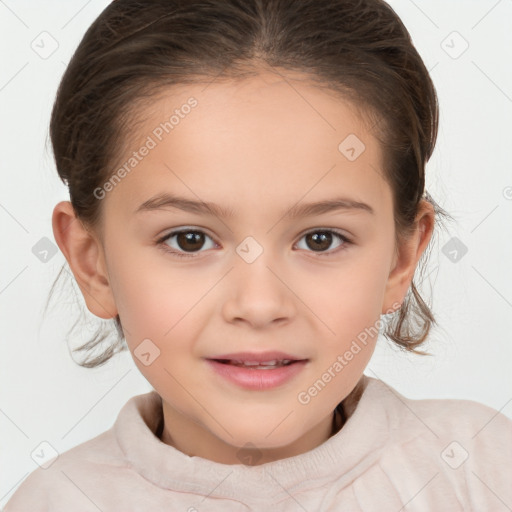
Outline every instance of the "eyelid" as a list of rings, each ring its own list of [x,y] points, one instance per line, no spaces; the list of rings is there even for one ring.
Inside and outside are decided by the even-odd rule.
[[[307,229],[303,231],[299,234],[297,238],[299,239],[310,233],[323,232],[332,232],[336,234],[352,241],[352,236],[345,230],[339,228],[324,226],[318,226],[320,227],[315,227]]]
[[[203,233],[214,240],[215,240],[215,236],[211,235],[208,229],[203,227],[192,225],[184,225],[180,226],[170,229],[165,234],[156,237],[155,242],[157,242],[168,239],[170,236],[178,234],[182,232],[189,232],[194,231]]]
[[[179,257],[183,256],[186,257],[194,257],[204,251],[199,251],[195,252],[187,253],[183,251],[177,251],[169,247],[165,242],[172,237],[184,232],[197,232],[201,233],[205,235],[213,241],[215,245],[219,245],[215,238],[209,234],[207,229],[197,226],[180,226],[157,238],[154,243],[163,250],[167,253],[170,253]]]

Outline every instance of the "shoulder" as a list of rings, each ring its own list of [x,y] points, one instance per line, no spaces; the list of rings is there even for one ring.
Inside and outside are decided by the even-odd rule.
[[[22,512],[27,511],[42,512],[46,512],[50,509],[48,502],[45,498],[45,480],[40,473],[41,467],[31,473],[18,487],[8,502],[2,510],[2,512]]]
[[[389,386],[385,385],[394,396],[395,408],[401,411],[396,415],[403,427],[407,427],[416,432],[430,432],[433,436],[438,438],[453,437],[467,440],[480,450],[493,450],[504,446],[504,443],[512,444],[512,420],[497,410],[477,401],[462,399],[412,399],[404,396]],[[497,441],[497,434],[501,442]]]
[[[483,510],[499,510],[503,503],[512,503],[510,483],[512,479],[512,421],[499,411],[476,401],[457,399],[411,399],[403,395],[384,382],[373,379],[371,396],[384,402],[390,428],[390,437],[387,446],[388,468],[401,464],[412,472],[419,470],[423,475],[433,479],[430,486],[446,486],[455,490],[459,499],[472,509]]]
[[[148,393],[130,398],[121,409],[113,426],[108,430],[46,461],[29,475],[18,487],[4,508],[4,512],[39,512],[67,510],[78,510],[83,511],[91,509],[92,503],[90,496],[95,493],[108,482],[112,485],[121,485],[131,478],[133,470],[119,441],[119,431],[126,431],[138,438],[137,434],[144,425],[140,411],[148,408],[156,401],[154,394]]]
[[[487,434],[490,432],[502,434],[507,441],[512,441],[512,420],[497,410],[482,403],[471,400],[459,399],[412,399],[399,392],[388,384],[378,379],[368,378],[370,386],[370,399],[383,402],[390,416],[389,420],[393,428],[409,429],[415,436],[418,432],[429,431],[434,435],[459,435],[463,437],[468,436],[476,442],[495,444],[492,434]]]
[[[77,509],[77,497],[78,483],[86,482],[96,475],[100,475],[106,467],[114,465],[119,466],[124,464],[120,451],[117,445],[111,429],[54,457],[45,461],[43,465],[34,470],[18,487],[3,510],[5,512],[44,512],[53,510],[58,501],[58,510],[65,510],[64,506]]]

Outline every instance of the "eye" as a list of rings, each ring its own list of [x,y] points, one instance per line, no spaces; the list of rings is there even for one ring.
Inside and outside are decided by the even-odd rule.
[[[209,240],[213,243],[205,249],[216,248],[216,244],[210,236],[200,229],[187,228],[173,231],[167,234],[156,242],[164,251],[178,257],[196,257],[200,250],[205,248],[205,240]],[[320,256],[329,256],[342,250],[352,243],[351,240],[341,233],[332,229],[318,229],[304,234],[301,239],[305,239],[306,245],[314,250],[310,251],[316,253]],[[335,249],[327,251],[337,237],[340,242]]]
[[[317,253],[321,256],[329,256],[342,250],[352,243],[346,236],[335,230],[329,229],[319,229],[306,233],[301,239],[305,239],[306,246],[313,248],[313,252]],[[326,251],[331,245],[336,238],[342,242],[338,244],[337,248],[342,248],[337,250]]]
[[[157,241],[157,244],[162,247],[163,250],[179,257],[194,257],[198,250],[199,249],[203,248],[206,239],[212,240],[214,248],[216,243],[207,234],[200,230],[190,228],[173,231]]]

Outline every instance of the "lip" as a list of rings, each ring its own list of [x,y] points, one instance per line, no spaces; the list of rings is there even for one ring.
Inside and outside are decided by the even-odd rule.
[[[212,370],[217,374],[234,384],[245,389],[262,391],[278,387],[289,381],[303,370],[308,362],[306,359],[300,360],[296,360],[290,365],[278,367],[274,369],[253,369],[222,363],[212,359],[207,359],[206,361]],[[273,359],[290,359],[289,355],[288,357],[273,357]],[[218,358],[221,359],[236,359],[233,354],[228,358]],[[262,361],[269,361],[268,353]],[[257,359],[245,359],[248,361],[254,361]]]
[[[234,360],[246,362],[247,361],[252,361],[260,363],[273,360],[305,360],[305,358],[298,357],[279,351],[267,351],[258,353],[252,352],[239,352],[235,353],[218,355],[208,358],[208,360]]]

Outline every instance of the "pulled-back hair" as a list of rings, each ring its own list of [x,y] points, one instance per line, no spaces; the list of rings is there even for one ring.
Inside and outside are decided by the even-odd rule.
[[[450,217],[425,191],[425,166],[434,149],[438,125],[438,107],[436,93],[429,74],[404,25],[390,6],[378,0],[114,0],[100,15],[85,33],[62,78],[51,115],[50,134],[58,175],[68,187],[74,212],[86,227],[97,228],[102,217],[102,202],[93,192],[113,175],[117,160],[132,142],[130,127],[153,98],[170,87],[209,81],[235,80],[257,75],[264,66],[283,71],[298,72],[319,85],[337,93],[364,112],[383,148],[382,174],[392,189],[396,243],[412,232],[420,201],[426,198],[434,207],[437,222],[440,216]],[[384,335],[403,349],[421,354],[416,348],[424,342],[435,320],[429,307],[422,298],[413,279],[402,305],[387,324]],[[100,366],[118,351],[127,349],[118,314],[114,319],[116,340],[108,341],[113,330],[102,325],[88,342],[75,349],[86,352],[86,357],[79,365],[87,367]],[[50,298],[59,279],[69,273],[64,264],[50,292]],[[107,342],[107,348],[94,356],[93,351]],[[418,266],[423,270],[425,252]]]

